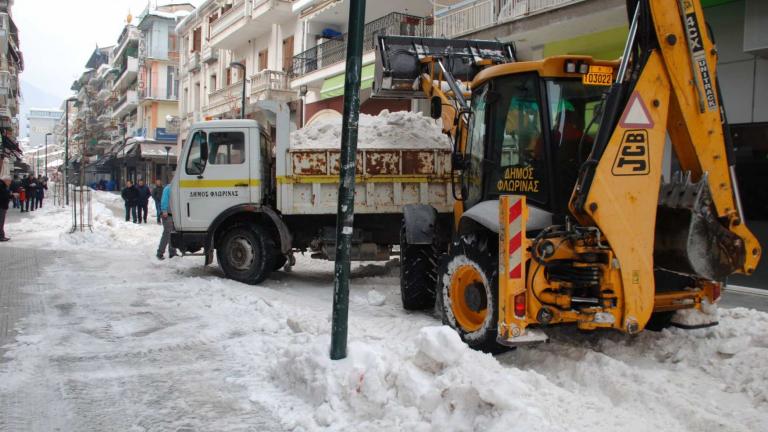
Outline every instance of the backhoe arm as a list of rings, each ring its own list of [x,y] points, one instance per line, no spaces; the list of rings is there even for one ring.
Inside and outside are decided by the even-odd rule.
[[[654,269],[659,268],[689,275],[697,279],[718,281],[735,272],[748,274],[754,271],[760,256],[760,246],[745,225],[739,203],[732,159],[724,131],[726,124],[717,85],[716,63],[717,54],[710,37],[703,32],[703,15],[699,0],[642,0],[637,2],[629,38],[619,75],[605,101],[599,130],[590,157],[582,167],[569,207],[580,224],[599,227],[618,258],[625,297],[624,315],[644,323],[653,311],[655,288]],[[667,134],[684,174],[662,186],[662,161]]]

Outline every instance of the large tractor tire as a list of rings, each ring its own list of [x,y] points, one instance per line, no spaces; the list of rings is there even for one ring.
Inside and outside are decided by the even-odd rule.
[[[437,270],[438,252],[435,244],[423,245],[414,245],[408,244],[405,231],[405,224],[403,223],[400,235],[400,283],[402,304],[405,310],[422,310],[434,308],[437,286]]]
[[[498,241],[489,235],[474,234],[470,236],[463,236],[453,243],[449,256],[442,262],[438,276],[437,310],[442,314],[443,323],[456,330],[464,342],[474,349],[495,353],[503,349],[496,341],[499,309],[498,304]]]
[[[217,247],[217,259],[226,276],[234,280],[249,284],[256,284],[264,280],[274,270],[275,248],[275,242],[267,231],[257,225],[236,225],[225,232]]]

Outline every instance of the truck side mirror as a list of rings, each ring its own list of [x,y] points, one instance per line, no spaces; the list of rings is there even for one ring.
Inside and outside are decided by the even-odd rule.
[[[430,101],[430,117],[436,120],[442,118],[442,99],[438,96],[433,96]]]

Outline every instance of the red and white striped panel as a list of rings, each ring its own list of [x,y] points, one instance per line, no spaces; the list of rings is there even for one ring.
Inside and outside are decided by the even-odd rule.
[[[511,279],[518,279],[522,278],[522,244],[523,234],[522,230],[524,197],[520,196],[508,196],[502,201],[507,208],[507,224],[506,237],[508,238],[507,253],[507,263],[508,277]]]

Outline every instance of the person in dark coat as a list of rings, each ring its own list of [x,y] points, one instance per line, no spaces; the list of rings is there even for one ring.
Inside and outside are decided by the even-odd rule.
[[[47,185],[45,180],[41,177],[38,182],[38,186],[36,192],[36,208],[43,208],[43,202],[45,195],[45,190],[47,190]]]
[[[29,192],[30,180],[29,176],[24,176],[20,183],[20,211],[25,212],[29,211],[28,208],[29,204],[28,202]]]
[[[147,223],[148,206],[148,202],[152,194],[149,188],[145,183],[143,179],[139,179],[136,187],[138,192],[138,203],[137,207],[138,211],[138,223]]]
[[[162,213],[161,208],[161,203],[163,191],[164,187],[162,182],[160,179],[156,179],[155,186],[152,192],[152,197],[154,201],[157,215],[157,224],[159,225],[162,223],[161,220]]]
[[[13,194],[12,201],[13,199],[13,209],[20,208],[19,191],[21,187],[21,182],[18,176],[14,175],[11,185],[11,191]]]
[[[121,192],[121,196],[124,200],[126,212],[125,215],[125,220],[128,221],[132,219],[133,223],[138,223],[137,218],[137,209],[139,198],[138,190],[129,179]]]
[[[10,200],[12,196],[11,189],[11,176],[3,176],[0,182],[0,242],[4,242],[10,240],[10,239],[6,237],[4,229],[5,218],[9,205]]]
[[[36,208],[36,200],[38,184],[36,179],[33,175],[28,178],[28,186],[24,189],[26,189],[26,211],[34,211]]]

